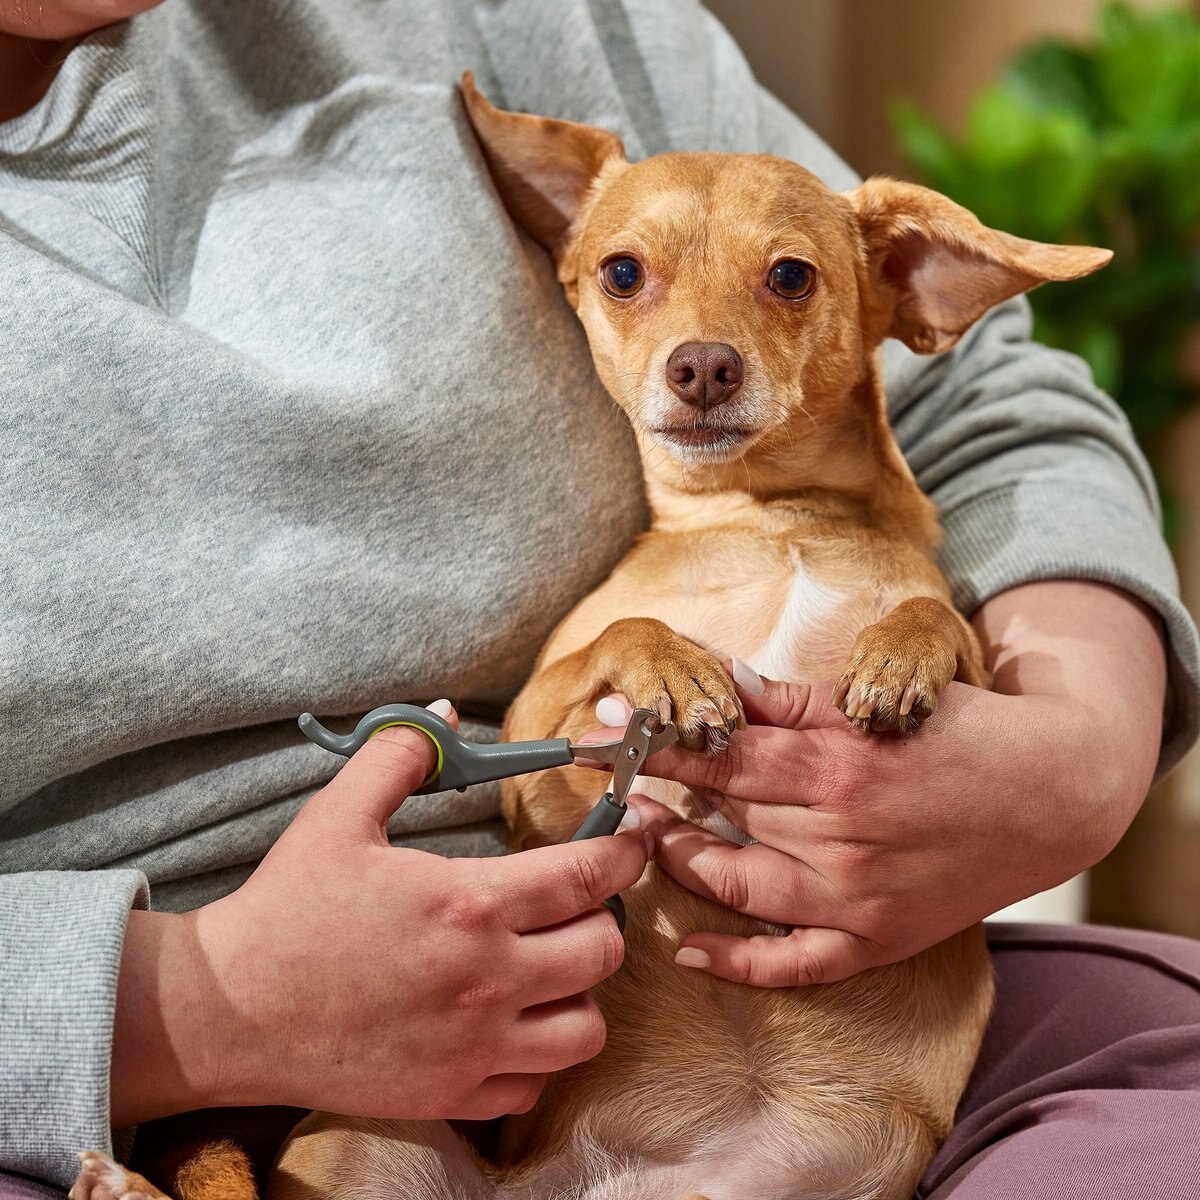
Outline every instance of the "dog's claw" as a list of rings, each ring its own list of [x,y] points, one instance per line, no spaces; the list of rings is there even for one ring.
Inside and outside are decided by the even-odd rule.
[[[899,713],[901,717],[907,718],[911,712],[919,694],[918,690],[915,684],[911,683],[905,689],[899,707]]]

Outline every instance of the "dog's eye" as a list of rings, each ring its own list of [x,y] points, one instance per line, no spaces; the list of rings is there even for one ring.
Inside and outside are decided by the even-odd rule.
[[[627,298],[639,291],[644,281],[643,269],[636,260],[627,256],[620,256],[609,260],[601,267],[600,276],[602,286],[609,295],[618,298]]]
[[[785,259],[775,264],[769,272],[767,279],[768,287],[775,293],[783,298],[790,300],[804,299],[812,292],[816,277],[815,269],[809,264],[799,260]]]

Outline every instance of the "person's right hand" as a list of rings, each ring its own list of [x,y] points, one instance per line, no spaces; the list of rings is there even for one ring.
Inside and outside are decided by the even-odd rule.
[[[617,970],[624,944],[614,919],[599,903],[637,881],[647,861],[647,843],[639,832],[539,849],[503,858],[451,859],[387,844],[385,822],[432,769],[431,742],[410,729],[392,728],[377,734],[300,812],[245,885],[227,897],[185,916],[134,912],[122,961],[113,1062],[113,1121],[116,1126],[207,1105],[283,1104],[377,1117],[484,1119],[533,1107],[548,1074],[594,1056],[605,1044],[605,1022],[586,990]]]

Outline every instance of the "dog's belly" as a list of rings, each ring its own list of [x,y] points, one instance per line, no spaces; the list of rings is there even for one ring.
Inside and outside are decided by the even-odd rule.
[[[686,1151],[644,1156],[635,1161],[606,1152],[585,1138],[575,1141],[562,1156],[535,1174],[518,1176],[501,1184],[495,1200],[555,1200],[566,1195],[576,1200],[794,1200],[798,1197],[818,1197],[822,1200],[857,1200],[868,1193],[875,1200],[909,1200],[912,1169],[903,1150],[884,1169],[894,1169],[899,1177],[892,1187],[871,1178],[862,1147],[817,1114],[803,1129],[779,1109],[764,1108],[742,1119],[713,1129],[708,1139]]]

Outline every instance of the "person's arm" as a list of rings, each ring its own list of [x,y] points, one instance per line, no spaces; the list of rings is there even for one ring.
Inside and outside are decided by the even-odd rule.
[[[1135,815],[1152,776],[1160,742],[1165,666],[1159,620],[1144,605],[1114,588],[1071,581],[1030,584],[1000,594],[982,608],[974,621],[996,673],[994,692],[952,683],[932,718],[912,736],[866,735],[852,728],[829,701],[832,681],[817,685],[765,682],[764,690],[738,689],[751,727],[734,735],[726,755],[706,757],[665,750],[648,762],[646,771],[698,786],[715,806],[758,842],[744,849],[691,825],[645,797],[634,801],[658,844],[658,863],[687,887],[752,916],[796,927],[791,936],[741,939],[699,930],[682,940],[680,963],[764,987],[826,982],[916,953],[1003,906],[1069,878],[1107,854]]]
[[[636,882],[647,861],[647,842],[640,832],[547,848],[505,858],[453,859],[388,845],[385,823],[433,765],[431,743],[413,730],[386,729],[353,756],[329,784],[309,800],[248,881],[235,892],[188,915],[142,914],[133,921],[122,962],[113,1047],[112,1117],[117,1127],[202,1106],[287,1105],[378,1117],[486,1119],[532,1107],[548,1074],[595,1055],[604,1044],[604,1021],[586,990],[618,968],[623,954],[622,936],[601,901]]]
[[[633,884],[647,863],[648,839],[643,832],[545,848],[506,858],[454,859],[388,845],[385,822],[432,767],[430,743],[412,730],[385,730],[354,756],[328,785],[309,800],[245,885],[222,899],[185,915],[128,909],[146,902],[145,881],[138,872],[49,872],[0,878],[0,1168],[69,1185],[83,1149],[110,1150],[110,1129],[206,1106],[282,1104],[369,1116],[489,1118],[532,1106],[548,1074],[595,1055],[604,1044],[605,1023],[586,990],[618,968],[623,954],[622,936],[601,901]]]

